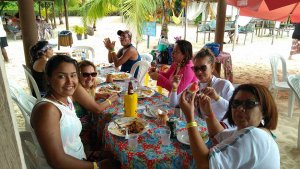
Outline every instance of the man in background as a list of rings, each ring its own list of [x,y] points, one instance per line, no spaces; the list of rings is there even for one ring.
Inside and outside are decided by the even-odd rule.
[[[4,58],[5,63],[6,62],[10,62],[9,61],[5,47],[7,47],[8,46],[7,41],[6,32],[3,27],[2,19],[0,16],[0,40],[1,52]]]

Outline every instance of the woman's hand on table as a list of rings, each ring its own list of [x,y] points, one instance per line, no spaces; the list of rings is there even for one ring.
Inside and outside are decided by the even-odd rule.
[[[157,80],[159,75],[158,72],[152,72],[150,71],[148,72],[150,77],[152,78],[150,79]]]
[[[112,102],[116,101],[117,100],[119,96],[115,93],[113,93],[113,95],[112,93],[108,99]]]
[[[181,95],[179,103],[180,107],[182,111],[185,115],[186,119],[188,123],[194,121],[195,121],[194,118],[194,102],[195,96],[196,94],[194,93],[192,94],[191,99],[186,99],[187,92],[185,89]]]
[[[111,41],[110,38],[105,38],[103,42],[104,42],[105,47],[110,51],[114,50],[115,45],[115,41]]]

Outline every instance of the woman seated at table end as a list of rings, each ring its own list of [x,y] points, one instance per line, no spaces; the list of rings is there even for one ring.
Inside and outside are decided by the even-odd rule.
[[[192,48],[192,44],[189,42],[185,40],[177,40],[174,47],[172,54],[173,62],[170,68],[166,72],[160,71],[159,72],[155,71],[153,72],[151,69],[148,73],[152,80],[157,80],[157,86],[160,86],[164,88],[170,92],[172,88],[172,84],[171,84],[173,77],[177,75],[182,77],[177,91],[178,94],[182,92],[187,86],[193,82],[194,82],[198,81],[192,69],[193,65],[192,60],[191,60],[193,55]]]
[[[136,48],[132,45],[131,41],[132,37],[132,33],[128,30],[118,30],[117,34],[118,34],[120,41],[120,42],[123,47],[116,54],[115,50],[115,41],[111,41],[109,37],[104,39],[104,44],[105,46],[108,50],[108,59],[109,63],[114,63],[114,64],[117,69],[120,65],[121,67],[121,72],[125,72],[130,73],[132,66],[137,62],[141,60],[141,58]],[[138,69],[137,68],[134,75],[135,79],[137,77]]]
[[[210,149],[207,148],[200,135],[194,116],[194,101],[196,94],[192,94],[192,98],[189,102],[185,99],[186,95],[186,91],[184,91],[180,98],[180,106],[185,115],[187,122],[186,129],[187,127],[192,152],[197,168],[211,168],[253,168],[276,169],[280,169],[280,156],[278,146],[271,131],[272,130],[276,129],[278,118],[277,108],[274,100],[269,90],[264,86],[257,84],[243,84],[236,88],[230,100],[228,109],[224,118],[228,118],[229,124],[238,128],[235,130],[225,130],[219,122],[212,110],[211,104],[209,96],[203,95],[200,96],[200,102],[203,112],[207,116],[206,121],[210,138],[213,138],[216,145]]]
[[[98,116],[98,113],[93,113],[89,111],[77,102],[76,103],[76,98],[73,98],[73,103],[75,107],[76,113],[82,124],[82,131],[80,135],[82,141],[85,147],[85,150],[93,150],[98,149],[99,145],[101,141],[97,139],[97,133],[96,129]],[[89,93],[90,97],[94,99],[99,99],[100,95],[96,93],[96,85],[97,87],[96,80],[97,74],[95,65],[91,62],[87,60],[86,60],[79,62],[78,66],[79,74],[79,82],[84,89]],[[105,99],[107,100],[99,104],[99,108],[100,106],[103,110],[112,104],[112,102],[116,100],[117,99],[117,95],[116,94],[112,94],[109,98]]]
[[[228,106],[228,102],[232,95],[234,88],[230,81],[223,79],[215,77],[213,74],[215,63],[215,57],[211,50],[207,48],[203,48],[194,56],[193,60],[194,66],[192,67],[195,75],[198,79],[200,83],[199,84],[199,89],[198,93],[201,93],[210,97],[212,108],[212,110],[215,114],[218,120],[221,121],[225,114],[227,110]],[[178,76],[174,76],[172,83],[172,91],[170,95],[170,107],[177,107],[179,102],[180,94],[178,96],[176,91],[178,91],[180,81],[183,80]],[[196,112],[201,118],[205,118],[199,103],[200,99],[197,93],[195,100],[195,106]],[[225,118],[225,123],[221,122],[226,128],[229,127]]]
[[[98,162],[94,162],[84,161],[86,158],[83,145],[79,136],[82,128],[80,121],[76,115],[74,107],[71,98],[78,84],[77,62],[73,59],[67,56],[61,55],[51,57],[46,65],[45,69],[48,85],[49,83],[49,90],[46,95],[42,100],[38,101],[32,111],[31,119],[31,125],[34,130],[35,135],[38,141],[37,150],[38,168],[77,168],[94,169],[99,167],[104,168],[117,168],[119,164],[118,162],[110,160],[106,160]]]

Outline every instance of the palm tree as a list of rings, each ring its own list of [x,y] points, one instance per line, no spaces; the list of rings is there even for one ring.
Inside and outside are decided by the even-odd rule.
[[[88,21],[92,23],[94,21],[98,18],[101,18],[105,16],[111,12],[121,11],[125,19],[125,21],[129,26],[129,27],[135,31],[137,35],[137,39],[141,39],[140,38],[142,34],[142,27],[144,22],[148,20],[149,16],[149,15],[153,15],[158,7],[159,7],[163,4],[163,0],[92,0],[88,2],[81,8],[84,8],[83,11],[87,10],[86,16]]]

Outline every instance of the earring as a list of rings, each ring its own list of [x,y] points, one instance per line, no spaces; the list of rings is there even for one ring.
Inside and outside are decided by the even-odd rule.
[[[265,122],[263,118],[261,121],[262,126],[266,125],[265,124]]]

